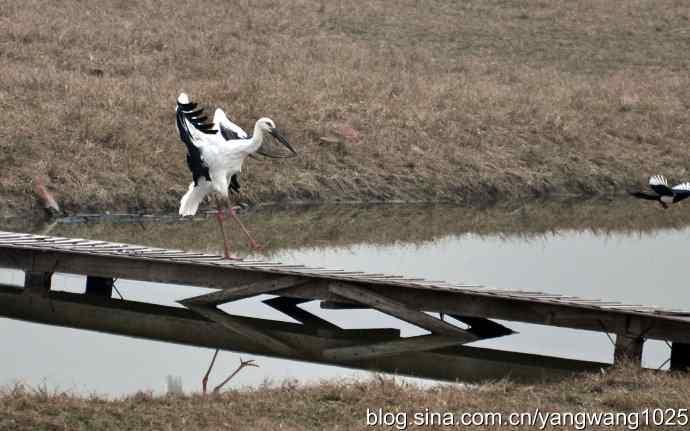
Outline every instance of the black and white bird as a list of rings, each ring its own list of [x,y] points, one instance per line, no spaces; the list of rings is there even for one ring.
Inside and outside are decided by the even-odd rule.
[[[229,198],[229,189],[239,192],[240,187],[238,177],[245,159],[254,153],[258,153],[271,157],[276,157],[261,150],[266,136],[271,135],[282,144],[295,156],[296,152],[270,118],[261,118],[255,123],[253,135],[249,136],[243,129],[231,122],[222,109],[216,109],[212,123],[196,103],[191,102],[187,94],[182,93],[177,97],[176,122],[181,139],[187,147],[187,164],[192,174],[192,179],[187,192],[181,199],[179,213],[183,216],[194,215],[204,198],[211,193],[215,193],[218,208],[217,217],[224,240],[225,258],[237,258],[230,254],[227,237],[223,227],[224,212],[219,197],[226,201],[228,213],[236,220],[248,238],[250,247],[255,249],[259,247],[236,215]]]
[[[652,189],[653,193],[640,191],[636,192],[630,192],[631,195],[638,198],[648,200],[654,200],[659,202],[663,208],[667,209],[669,204],[676,203],[690,197],[690,182],[686,182],[670,187],[666,178],[662,175],[655,175],[649,178],[649,187]]]

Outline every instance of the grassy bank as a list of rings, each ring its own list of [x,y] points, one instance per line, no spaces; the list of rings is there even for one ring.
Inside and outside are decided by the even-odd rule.
[[[183,396],[157,396],[141,393],[117,400],[107,400],[96,396],[81,397],[63,393],[27,389],[20,386],[0,392],[0,428],[7,431],[28,429],[43,430],[104,430],[135,429],[166,430],[170,429],[203,430],[237,429],[246,430],[352,430],[373,429],[366,426],[366,409],[408,414],[408,425],[412,423],[414,413],[426,411],[445,413],[501,412],[506,415],[515,412],[534,412],[536,408],[543,412],[609,412],[638,413],[646,409],[686,409],[690,393],[687,375],[638,371],[629,367],[602,374],[583,375],[558,383],[520,385],[505,381],[476,386],[446,385],[423,387],[397,383],[393,379],[380,377],[361,382],[328,381],[306,386],[293,382],[286,382],[279,386],[227,391],[218,396],[187,395]],[[529,426],[518,427],[487,426],[481,429],[537,429]],[[439,426],[424,429],[459,429]],[[588,425],[586,429],[608,429]],[[575,429],[571,426],[546,429]],[[397,429],[393,427],[378,427],[374,429]]]
[[[318,200],[406,200],[482,202],[498,199],[565,194],[618,193],[656,172],[688,180],[690,73],[690,6],[687,2],[628,0],[575,2],[433,1],[372,1],[352,3],[331,0],[292,2],[180,3],[167,0],[134,2],[69,0],[55,4],[35,1],[5,3],[0,10],[0,105],[4,117],[0,127],[0,216],[32,208],[32,178],[37,174],[45,176],[67,210],[174,209],[189,180],[173,118],[174,98],[182,89],[210,106],[223,106],[233,119],[248,129],[259,116],[271,116],[300,151],[300,158],[277,162],[250,161],[242,177],[247,189],[261,201]]]

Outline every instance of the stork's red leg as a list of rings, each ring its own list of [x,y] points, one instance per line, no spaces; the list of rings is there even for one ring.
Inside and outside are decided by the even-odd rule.
[[[235,210],[229,203],[228,208],[229,213],[233,219],[237,222],[243,232],[246,236],[248,240],[247,242],[249,247],[255,251],[259,251],[265,248],[258,244],[254,239],[250,233],[246,228],[237,215]]]
[[[224,245],[224,255],[225,259],[232,260],[241,260],[237,255],[230,253],[230,248],[228,239],[225,231],[223,222],[224,218],[224,211],[221,209],[220,202],[218,202],[218,210],[216,213],[216,218],[219,224],[220,229],[223,237]]]

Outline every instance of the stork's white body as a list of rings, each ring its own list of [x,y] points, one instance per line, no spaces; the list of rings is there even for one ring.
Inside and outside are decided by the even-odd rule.
[[[179,214],[183,216],[196,214],[199,205],[210,192],[219,193],[223,198],[228,198],[229,194],[228,190],[231,177],[240,173],[245,159],[260,148],[263,141],[266,128],[265,124],[274,124],[270,119],[262,118],[256,122],[253,135],[250,139],[246,132],[228,119],[226,115],[221,109],[217,109],[214,115],[213,122],[216,129],[223,127],[232,131],[239,138],[226,140],[221,133],[209,134],[200,132],[193,127],[188,127],[193,143],[200,151],[202,160],[207,167],[211,178],[210,182],[203,178],[199,178],[197,184],[191,182],[187,192],[181,199]],[[183,92],[177,100],[181,103],[190,103],[187,97]]]
[[[177,99],[176,122],[180,138],[187,148],[187,164],[193,179],[180,203],[179,214],[183,216],[193,215],[197,212],[199,205],[209,193],[215,192],[226,200],[228,213],[238,224],[247,237],[250,248],[257,250],[261,248],[256,242],[237,216],[229,199],[229,187],[238,192],[240,187],[236,176],[241,170],[245,158],[255,152],[268,156],[270,155],[260,150],[266,133],[272,135],[294,155],[298,154],[276,127],[272,119],[262,118],[255,123],[253,137],[248,137],[246,132],[230,121],[222,110],[217,109],[214,114],[213,123],[209,122],[202,108],[198,108],[198,103],[192,103],[186,93],[181,93]],[[218,202],[217,218],[224,242],[225,259],[239,259],[230,252],[230,246],[223,225],[225,211]]]

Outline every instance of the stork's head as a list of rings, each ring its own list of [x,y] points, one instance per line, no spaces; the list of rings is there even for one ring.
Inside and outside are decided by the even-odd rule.
[[[257,126],[263,131],[270,133],[272,129],[275,129],[275,125],[274,121],[269,118],[265,117],[261,118],[257,121]]]
[[[271,135],[278,141],[288,149],[292,154],[292,155],[296,155],[297,153],[284,136],[276,127],[274,122],[269,118],[264,117],[258,120],[254,128],[263,133],[267,133]],[[265,153],[260,147],[256,152],[268,157],[277,158],[281,157],[276,155]]]

